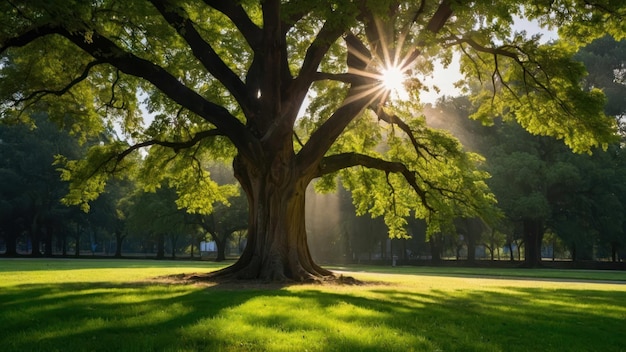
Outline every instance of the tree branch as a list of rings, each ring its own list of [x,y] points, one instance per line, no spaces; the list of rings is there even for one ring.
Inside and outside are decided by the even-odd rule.
[[[386,122],[392,125],[398,126],[409,138],[413,147],[418,155],[425,159],[426,158],[422,151],[424,151],[429,155],[435,159],[438,159],[439,155],[436,154],[431,151],[424,145],[418,142],[413,131],[408,124],[401,119],[395,114],[392,115],[386,112],[383,107],[370,106],[369,108],[377,115],[378,119]]]
[[[223,107],[207,100],[196,92],[182,83],[175,77],[163,68],[122,49],[109,39],[94,31],[90,41],[85,40],[85,34],[70,32],[62,28],[56,28],[55,31],[66,38],[98,60],[112,65],[127,74],[142,78],[146,80],[162,91],[175,102],[186,108],[216,126],[224,136],[228,137],[239,151],[249,158],[256,159],[262,151],[258,145],[258,141],[237,118],[232,115]]]
[[[293,25],[299,21],[312,11],[315,6],[317,5],[315,1],[292,1],[294,0],[281,4],[281,24],[282,34],[285,35],[293,26]]]
[[[327,174],[333,173],[346,168],[357,166],[361,166],[382,171],[386,173],[396,173],[401,174],[414,191],[418,194],[424,206],[433,212],[435,210],[428,204],[427,197],[427,191],[423,189],[418,185],[415,171],[409,170],[402,162],[394,162],[388,161],[362,154],[356,153],[343,153],[324,157],[320,163],[315,177],[320,177]]]
[[[296,83],[296,85],[303,86],[308,86],[312,81],[310,76],[316,71],[324,57],[330,48],[332,43],[334,43],[341,35],[344,31],[343,28],[336,28],[339,26],[329,24],[327,21],[321,29],[307,50],[306,54],[297,79],[295,80],[300,82]]]
[[[307,174],[317,167],[317,164],[341,134],[349,123],[365,109],[369,105],[375,101],[377,101],[384,92],[379,86],[377,82],[367,84],[363,83],[352,85],[342,105],[316,130],[311,135],[309,139],[297,155],[297,163],[303,173]]]
[[[487,47],[480,44],[471,38],[466,37],[462,38],[456,38],[455,44],[467,44],[476,51],[493,55],[495,64],[494,71],[492,75],[492,83],[495,76],[500,77],[500,83],[518,100],[518,96],[502,78],[498,64],[498,57],[507,57],[514,61],[522,70],[525,90],[526,88],[526,95],[529,95],[529,91],[530,83],[534,84],[539,90],[546,93],[552,100],[556,101],[563,110],[568,114],[574,116],[569,109],[568,104],[557,96],[550,87],[550,79],[547,72],[544,70],[539,62],[532,60],[530,55],[521,48],[517,46],[505,45],[498,47]],[[540,81],[536,74],[529,70],[528,65],[535,69],[539,69],[546,83]],[[527,56],[528,60],[521,59]],[[496,89],[495,82],[493,89]],[[531,82],[528,81],[529,77]]]
[[[159,145],[165,147],[172,148],[176,152],[182,149],[191,148],[202,140],[209,137],[218,136],[224,136],[220,131],[215,129],[197,132],[192,138],[186,141],[179,142],[175,142],[159,140],[154,139],[135,144],[131,146],[116,156],[117,162],[119,162],[132,152],[139,149],[154,145]]]
[[[316,130],[312,133],[309,139],[297,156],[297,162],[302,172],[306,174],[312,171],[350,122],[369,105],[381,98],[385,93],[381,88],[377,79],[363,75],[354,75],[358,71],[362,71],[367,65],[366,59],[371,57],[369,50],[353,35],[349,33],[345,38],[348,49],[347,63],[348,67],[348,75],[353,75],[357,80],[352,83],[347,95],[344,99],[343,104]]]
[[[443,27],[447,21],[451,16],[453,12],[452,7],[451,9],[449,0],[443,0],[430,20],[426,27],[427,30],[433,33],[438,33]]]
[[[249,46],[255,50],[259,48],[261,40],[261,29],[255,24],[252,21],[242,6],[236,2],[219,0],[203,0],[205,4],[219,11],[228,17],[239,30],[246,40]]]
[[[2,54],[8,49],[12,47],[22,47],[39,38],[52,34],[58,33],[57,28],[49,25],[44,25],[42,26],[36,27],[28,31],[27,31],[16,37],[12,37],[5,40],[4,42],[0,43],[0,54]]]
[[[39,100],[44,96],[50,94],[60,96],[66,93],[73,87],[88,78],[89,73],[92,68],[100,64],[103,64],[103,62],[99,60],[95,60],[88,63],[83,71],[80,76],[79,76],[73,80],[64,87],[60,89],[56,90],[45,89],[32,92],[28,95],[24,97],[19,99],[13,100],[16,104],[34,99]]]
[[[359,83],[363,81],[363,77],[357,74],[353,73],[334,73],[320,72],[316,72],[310,75],[313,81],[328,80],[336,81],[351,84],[355,84]]]
[[[307,50],[297,78],[293,80],[290,84],[285,86],[284,96],[289,97],[292,103],[286,104],[292,109],[289,114],[295,119],[300,108],[313,81],[317,80],[319,77],[316,71],[324,57],[327,53],[332,43],[336,41],[343,32],[343,28],[339,28],[326,22],[321,29]]]
[[[195,56],[213,76],[217,79],[230,91],[241,107],[246,116],[251,116],[251,111],[249,99],[245,85],[239,78],[224,62],[215,51],[209,43],[205,41],[189,19],[181,16],[179,11],[185,11],[181,8],[174,9],[164,0],[149,0],[161,14],[166,21],[170,24],[187,43]]]

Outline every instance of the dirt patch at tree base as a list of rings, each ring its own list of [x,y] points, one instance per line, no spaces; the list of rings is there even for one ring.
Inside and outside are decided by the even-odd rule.
[[[215,276],[210,273],[192,273],[190,274],[182,273],[157,277],[147,280],[149,282],[163,284],[195,285],[213,288],[239,290],[275,290],[290,286],[305,285],[334,286],[360,286],[381,285],[377,282],[361,281],[350,276],[338,275],[318,278],[304,282],[290,281],[267,281],[261,280],[239,279],[229,277]]]

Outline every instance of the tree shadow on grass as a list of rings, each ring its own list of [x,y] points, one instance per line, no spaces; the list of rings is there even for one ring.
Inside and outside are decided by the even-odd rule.
[[[96,284],[64,283],[10,287],[0,291],[0,343],[3,351],[258,351],[412,351],[564,351],[618,351],[626,349],[623,324],[626,318],[626,292],[569,289],[507,288],[483,290],[414,292],[392,286],[334,287],[295,287],[285,288],[260,286],[255,288],[233,289],[223,286],[169,285],[149,283],[129,284],[108,283]]]

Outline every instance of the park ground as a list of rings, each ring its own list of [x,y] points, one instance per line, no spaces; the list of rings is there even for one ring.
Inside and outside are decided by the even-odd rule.
[[[269,285],[261,283],[179,283],[162,277],[170,275],[200,273],[215,270],[226,265],[206,262],[95,259],[89,260],[54,259],[0,259],[0,351],[11,351],[626,351],[626,272],[540,269],[503,269],[357,266],[329,267],[339,275],[354,277],[364,284]]]

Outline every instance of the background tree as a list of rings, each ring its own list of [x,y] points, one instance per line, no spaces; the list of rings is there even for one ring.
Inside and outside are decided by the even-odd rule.
[[[246,200],[243,194],[238,195],[240,196],[231,197],[228,205],[222,204],[216,204],[210,214],[194,214],[189,221],[199,224],[207,235],[216,243],[217,251],[216,261],[224,261],[226,258],[226,247],[234,232],[247,229],[248,220],[248,212]]]
[[[626,131],[624,128],[624,118],[626,115],[626,103],[624,97],[626,97],[626,40],[617,41],[608,34],[598,39],[583,47],[576,53],[575,58],[583,62],[589,73],[584,82],[587,87],[601,87],[607,98],[607,103],[605,106],[605,111],[607,115],[613,116],[619,121],[620,131],[623,136]]]
[[[108,183],[106,188],[99,198],[92,203],[88,215],[89,220],[91,224],[105,231],[115,240],[114,257],[122,257],[122,247],[124,239],[128,236],[128,231],[125,220],[128,214],[131,203],[130,198],[132,194],[134,186],[133,182],[129,180],[117,179]]]
[[[406,215],[427,219],[429,233],[436,233],[456,216],[472,217],[488,208],[493,200],[483,181],[487,175],[474,169],[480,158],[465,152],[450,135],[426,127],[418,95],[430,88],[422,79],[432,73],[434,60],[450,63],[453,52],[462,54],[463,74],[483,78],[482,88],[474,95],[478,118],[486,121],[498,116],[516,120],[532,132],[557,137],[578,152],[610,141],[615,125],[602,114],[603,95],[596,90],[582,91],[579,84],[584,69],[569,58],[578,46],[606,33],[623,36],[622,7],[618,4],[590,5],[571,0],[556,4],[537,1],[416,1],[245,1],[240,2],[152,0],[124,2],[107,0],[69,4],[31,1],[0,3],[1,118],[25,120],[28,110],[46,108],[52,119],[82,134],[97,132],[116,122],[128,139],[93,148],[85,161],[69,161],[66,168],[74,180],[67,200],[78,204],[92,200],[103,190],[107,175],[126,166],[125,155],[150,145],[144,170],[156,186],[170,173],[179,197],[179,206],[193,210],[196,203],[209,204],[219,197],[199,162],[205,155],[233,161],[234,173],[246,193],[250,211],[247,247],[237,263],[219,274],[248,278],[305,280],[332,274],[312,261],[307,245],[304,212],[306,186],[315,178],[324,177],[329,188],[335,175],[341,174],[344,185],[351,191],[359,212],[383,216],[392,236],[405,234]],[[514,14],[558,27],[565,40],[553,45],[541,45],[537,38],[510,31]],[[407,76],[409,100],[395,101],[397,85],[385,83],[385,78],[399,74]],[[141,128],[138,98],[141,94],[154,120],[147,129]],[[308,96],[307,113],[299,114]],[[305,133],[294,134],[296,123]]]
[[[132,199],[132,204],[128,210],[128,214],[126,218],[128,230],[132,232],[137,236],[147,236],[156,248],[156,259],[165,259],[165,254],[166,240],[171,240],[182,233],[187,231],[186,214],[184,210],[179,209],[176,205],[176,193],[174,189],[165,186],[157,189],[153,192],[145,192],[141,190],[137,190]],[[172,256],[175,256],[174,251],[177,249],[172,245]]]
[[[31,247],[31,255],[38,256],[43,253],[48,256],[52,255],[53,239],[62,229],[62,221],[68,214],[68,209],[61,203],[61,199],[67,192],[67,184],[61,182],[53,164],[55,155],[62,153],[72,157],[79,157],[80,149],[74,139],[48,121],[45,115],[39,114],[32,117],[37,127],[24,125],[0,125],[0,194],[2,198],[2,230],[7,248],[6,255],[16,255],[17,238],[23,233],[27,233]],[[42,248],[39,244],[45,244]]]
[[[597,226],[602,243],[607,244],[610,248],[610,256],[613,261],[617,260],[619,250],[626,246],[626,233],[622,210],[626,201],[624,189],[624,157],[623,144],[611,146],[607,153],[594,157],[599,169],[587,170],[594,179],[590,181],[597,192],[596,197],[593,201],[593,223]],[[625,134],[626,98],[626,40],[617,41],[612,37],[607,35],[592,42],[577,53],[576,58],[584,63],[589,72],[584,84],[588,87],[601,87],[607,96],[605,111],[608,115],[615,117],[619,124],[622,140]]]

